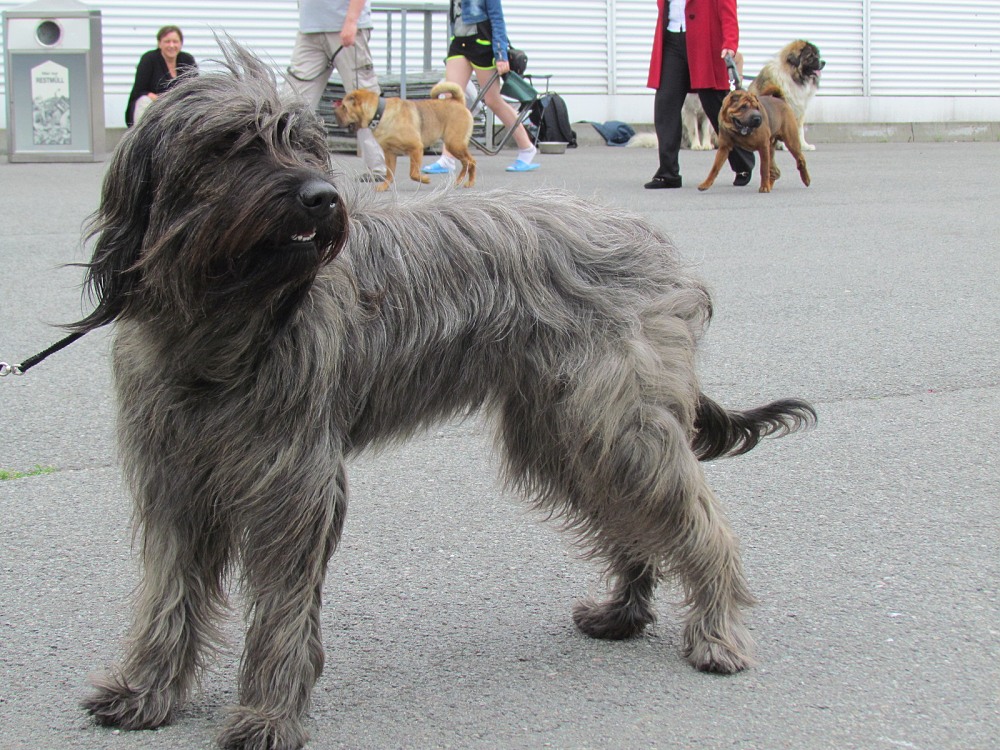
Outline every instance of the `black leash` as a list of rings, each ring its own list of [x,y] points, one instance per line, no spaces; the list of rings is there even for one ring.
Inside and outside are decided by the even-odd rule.
[[[324,75],[328,78],[334,67],[337,55],[345,48],[341,45],[334,51],[333,55],[329,58],[325,69],[311,78],[304,78],[299,76],[292,70],[291,66],[286,67],[286,71],[289,76],[301,82],[309,82],[314,81]]]
[[[5,362],[0,362],[0,378],[9,374],[18,375],[22,375],[28,370],[41,362],[51,355],[70,345],[83,336],[89,331],[84,330],[72,333],[41,352],[24,361],[23,363],[11,365]]]

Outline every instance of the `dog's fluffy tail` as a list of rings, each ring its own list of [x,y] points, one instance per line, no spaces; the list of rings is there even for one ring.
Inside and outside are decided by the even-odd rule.
[[[441,81],[434,86],[430,93],[430,98],[440,98],[442,94],[447,94],[453,99],[463,102],[465,101],[465,95],[461,87],[452,82],[445,81]]]
[[[808,403],[799,399],[781,399],[760,407],[743,411],[733,411],[725,409],[704,394],[700,394],[695,421],[695,433],[692,446],[699,460],[706,461],[725,456],[740,455],[753,449],[764,436],[782,436],[816,424],[817,416],[815,409]]]
[[[769,84],[765,84],[759,92],[759,95],[769,95],[784,100],[785,98],[783,90],[776,84],[770,83]]]

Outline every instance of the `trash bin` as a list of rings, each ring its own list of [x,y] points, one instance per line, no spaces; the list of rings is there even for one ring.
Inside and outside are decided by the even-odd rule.
[[[101,12],[74,0],[37,0],[30,3],[3,11],[8,156],[11,162],[50,162],[99,161],[104,157],[105,143]]]

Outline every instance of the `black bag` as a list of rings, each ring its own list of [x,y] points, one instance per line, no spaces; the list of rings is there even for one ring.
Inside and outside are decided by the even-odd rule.
[[[508,61],[511,71],[523,76],[528,62],[528,55],[522,50],[509,46],[507,51],[508,55]]]
[[[577,147],[577,137],[575,132],[571,127],[567,108],[565,102],[560,95],[553,93],[542,96],[533,106],[528,119],[537,127],[537,142],[565,142],[571,148]]]
[[[524,75],[528,60],[528,56],[523,50],[517,49],[510,45],[508,39],[508,47],[507,51],[510,70],[520,75]],[[492,40],[492,24],[488,19],[477,24],[477,30],[480,37],[484,39],[488,39]]]

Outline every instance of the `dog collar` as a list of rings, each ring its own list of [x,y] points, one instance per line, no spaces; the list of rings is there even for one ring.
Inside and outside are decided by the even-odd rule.
[[[376,112],[369,124],[369,128],[372,132],[376,129],[384,112],[386,104],[386,98],[379,96]]]

